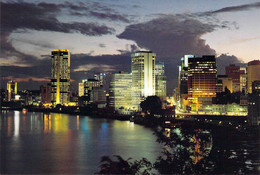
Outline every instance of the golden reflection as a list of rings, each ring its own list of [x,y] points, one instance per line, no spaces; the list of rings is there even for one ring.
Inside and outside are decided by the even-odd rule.
[[[77,130],[79,130],[79,115],[77,115]]]
[[[51,115],[45,114],[44,115],[44,133],[50,133],[51,131]]]
[[[53,124],[52,122],[53,126],[52,128],[55,133],[58,132],[63,132],[68,131],[68,115],[64,114],[54,114],[56,113],[52,114],[53,120],[52,118]]]

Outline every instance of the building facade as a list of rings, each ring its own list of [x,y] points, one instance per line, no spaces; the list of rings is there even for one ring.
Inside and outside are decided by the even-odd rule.
[[[252,82],[252,93],[249,93],[248,96],[248,116],[249,124],[252,125],[260,125],[260,81],[256,81]]]
[[[44,103],[51,103],[51,94],[52,96],[51,91],[52,87],[51,89],[51,84],[46,84],[48,85],[44,85],[40,86],[40,90],[41,102]]]
[[[17,82],[15,82],[11,80],[12,81],[8,81],[7,84],[7,97],[8,95],[7,101],[10,101],[15,99],[15,95],[17,94]]]
[[[110,101],[109,106],[113,107],[116,110],[132,110],[132,74],[124,72],[120,72],[112,75],[111,78],[109,90],[109,95]]]
[[[55,105],[59,104],[63,105],[68,104],[70,99],[70,55],[69,50],[53,50],[51,54],[51,60],[52,64],[51,73],[51,89],[52,87],[51,94],[51,100],[54,106]]]
[[[79,97],[84,96],[84,82],[82,82],[78,84],[78,95]]]
[[[155,64],[155,95],[156,95],[161,98],[165,98],[166,96],[166,78],[165,73],[164,62],[160,61],[156,61]]]
[[[194,55],[183,55],[185,56],[181,58],[181,66],[179,66],[179,70],[178,85],[176,97],[177,102],[177,106],[182,109],[186,110],[188,94],[188,59],[190,58],[194,58]]]
[[[132,63],[131,61],[132,77],[132,103],[134,110],[139,111],[140,111],[140,102],[146,98],[144,97],[155,95],[155,70],[154,72],[155,66],[155,60],[156,54],[150,51],[141,51],[134,53],[131,55]]]
[[[217,76],[216,63],[215,56],[204,56],[200,57],[188,58],[188,98],[189,104],[195,106],[197,112],[200,107],[200,105],[203,105],[212,103],[212,97],[216,97],[216,84]]]
[[[218,75],[217,78],[219,80],[222,82],[222,88],[221,92],[225,92],[226,87],[231,93],[233,92],[232,83],[232,78],[230,78],[226,75]],[[219,88],[218,86],[219,90],[217,91],[220,91],[220,86]]]
[[[240,66],[236,66],[235,64],[231,64],[225,68],[226,74],[228,77],[232,79],[232,92],[239,92],[240,90]]]
[[[247,66],[247,93],[252,93],[252,84],[255,80],[256,81],[260,80],[260,60],[256,60],[249,62]]]

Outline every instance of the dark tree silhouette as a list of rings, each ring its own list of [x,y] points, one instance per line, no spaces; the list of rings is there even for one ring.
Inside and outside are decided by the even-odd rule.
[[[137,161],[138,160],[131,162],[131,158],[129,158],[126,160],[124,160],[121,156],[115,155],[113,156],[117,159],[115,160],[110,159],[108,156],[103,156],[101,159],[101,167],[100,165],[101,170],[95,174],[141,174],[148,175],[152,169],[152,163],[147,160],[146,158],[142,158],[141,160]]]
[[[157,96],[148,96],[145,100],[140,103],[140,107],[143,109],[141,110],[147,113],[152,115],[157,114],[161,114],[162,112],[162,103],[159,97]]]

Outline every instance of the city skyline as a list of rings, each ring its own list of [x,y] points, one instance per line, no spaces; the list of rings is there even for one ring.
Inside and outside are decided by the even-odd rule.
[[[165,62],[165,70],[170,91],[174,88],[177,81],[178,71],[176,64],[180,65],[180,59],[182,55],[191,54],[200,56],[210,54],[216,55],[218,70],[224,73],[222,69],[232,63],[248,62],[259,59],[258,54],[259,38],[255,32],[260,27],[257,21],[260,5],[259,1],[238,1],[234,2],[226,1],[211,2],[197,1],[189,5],[185,2],[181,1],[154,3],[146,1],[142,2],[133,1],[129,2],[99,1],[77,2],[66,2],[60,1],[53,3],[49,1],[34,1],[13,2],[3,1],[1,13],[1,55],[0,59],[1,71],[1,85],[12,79],[20,83],[17,89],[36,89],[40,85],[49,82],[50,72],[50,50],[57,49],[69,49],[71,53],[71,78],[73,82],[79,82],[95,72],[116,72],[121,70],[130,72],[130,53],[139,50],[151,50],[157,54],[157,59]]]

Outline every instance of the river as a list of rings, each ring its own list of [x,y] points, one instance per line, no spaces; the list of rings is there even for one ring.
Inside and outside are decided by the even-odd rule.
[[[93,174],[99,170],[100,160],[102,156],[108,156],[119,155],[126,159],[130,157],[136,160],[145,157],[151,161],[155,161],[160,154],[161,150],[161,145],[156,142],[156,136],[154,136],[152,130],[128,121],[123,121],[103,119],[96,119],[85,116],[76,116],[64,114],[60,114],[52,113],[48,115],[41,113],[36,113],[32,112],[24,113],[20,111],[10,111],[8,112],[2,111],[0,120],[1,140],[1,173],[6,173],[19,174],[23,173],[28,174],[44,173],[51,174]]]
[[[80,116],[54,113],[48,114],[33,112],[9,111],[2,111],[0,119],[1,142],[0,143],[0,169],[2,174],[92,174],[99,171],[100,160],[102,156],[108,156],[119,155],[125,159],[139,160],[144,157],[153,163],[162,154],[163,146],[156,142],[157,138],[151,129],[126,121],[93,118],[86,116]],[[226,174],[255,174],[259,173],[260,167],[260,145],[259,130],[254,130],[254,134],[243,134],[239,132],[227,133],[232,131],[220,128],[205,130],[203,125],[198,127],[194,121],[190,126],[185,124],[178,126],[174,129],[165,129],[166,136],[171,138],[174,145],[172,149],[176,151],[173,155],[181,156],[173,163],[171,167],[184,167],[184,165],[189,158],[182,153],[191,154],[193,164],[202,165],[203,169],[198,169],[201,173]],[[178,168],[172,172],[179,173],[184,172]],[[162,163],[162,167],[166,164]]]

